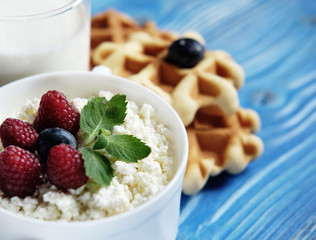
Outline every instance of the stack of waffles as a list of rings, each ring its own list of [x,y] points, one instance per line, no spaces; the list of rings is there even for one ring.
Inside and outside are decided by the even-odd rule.
[[[243,171],[249,162],[260,156],[263,150],[263,143],[254,133],[260,129],[260,120],[258,114],[250,109],[244,109],[239,106],[238,89],[244,84],[244,71],[225,51],[206,51],[202,60],[192,68],[181,68],[169,63],[165,60],[170,45],[179,38],[192,38],[204,44],[202,36],[195,32],[188,32],[181,35],[170,32],[160,31],[152,21],[141,25],[129,17],[112,9],[104,13],[95,16],[92,21],[91,38],[91,67],[98,65],[104,65],[111,69],[112,74],[118,75],[139,83],[154,91],[167,101],[178,113],[186,127],[189,141],[189,156],[183,184],[183,193],[193,195],[199,192],[210,177],[215,176],[224,171],[235,174]]]

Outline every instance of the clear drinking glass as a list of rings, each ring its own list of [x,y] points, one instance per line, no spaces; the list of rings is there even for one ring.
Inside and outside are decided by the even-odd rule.
[[[0,86],[17,79],[39,73],[64,70],[89,70],[90,37],[90,21],[91,17],[90,8],[90,0],[0,0]]]

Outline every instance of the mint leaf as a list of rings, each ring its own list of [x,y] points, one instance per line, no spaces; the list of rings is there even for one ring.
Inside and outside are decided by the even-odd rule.
[[[114,171],[109,160],[103,155],[102,154],[87,147],[83,147],[81,151],[82,151],[82,155],[84,160],[84,165],[86,172],[87,176],[92,178],[94,182],[95,182],[101,185],[108,186],[114,176]]]
[[[89,140],[93,139],[97,135],[101,129],[103,129],[111,131],[115,125],[119,125],[123,123],[126,116],[126,111],[127,107],[126,96],[124,95],[114,95],[109,102],[104,98],[98,97],[91,99],[81,112],[80,123],[81,130],[89,134]]]
[[[126,95],[120,95],[116,94],[118,95],[113,96],[109,102],[108,100],[107,109],[107,117],[109,122],[110,128],[104,128],[111,131],[114,126],[123,124],[127,113],[126,114],[127,106]]]
[[[95,144],[93,148],[96,149],[104,149],[110,154],[124,161],[129,162],[135,162],[146,157],[150,154],[151,150],[148,146],[139,139],[131,135],[111,135],[107,136],[102,134],[99,135]]]

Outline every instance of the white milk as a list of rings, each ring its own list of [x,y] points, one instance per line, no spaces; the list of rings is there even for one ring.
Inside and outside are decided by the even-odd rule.
[[[69,10],[57,15],[51,16],[47,14],[36,17],[34,14],[44,13],[68,4],[81,1],[61,0],[12,0],[8,1],[0,0],[0,86],[11,81],[27,76],[43,72],[63,70],[88,70],[89,66],[90,36],[90,7],[89,3],[81,4]],[[1,19],[1,16],[20,16],[33,15],[33,19],[27,19],[22,17],[18,20],[12,20],[11,18]]]

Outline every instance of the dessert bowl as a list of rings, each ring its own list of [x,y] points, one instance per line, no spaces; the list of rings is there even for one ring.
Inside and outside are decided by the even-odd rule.
[[[97,220],[77,221],[72,222],[62,221],[48,221],[31,218],[0,208],[0,239],[13,240],[55,240],[74,239],[81,240],[85,239],[102,240],[109,239],[114,240],[137,239],[176,239],[183,177],[185,172],[188,152],[188,142],[185,128],[180,118],[170,105],[150,90],[136,83],[99,70],[90,72],[84,71],[70,71],[46,73],[32,76],[8,84],[0,88],[0,122],[9,117],[15,117],[26,101],[35,97],[39,98],[49,90],[57,90],[63,92],[68,98],[89,97],[100,90],[106,90],[120,94],[125,94],[128,100],[132,100],[137,104],[149,103],[153,106],[162,123],[168,126],[174,137],[175,159],[177,160],[175,173],[173,177],[163,190],[153,198],[133,209],[116,215]]]

